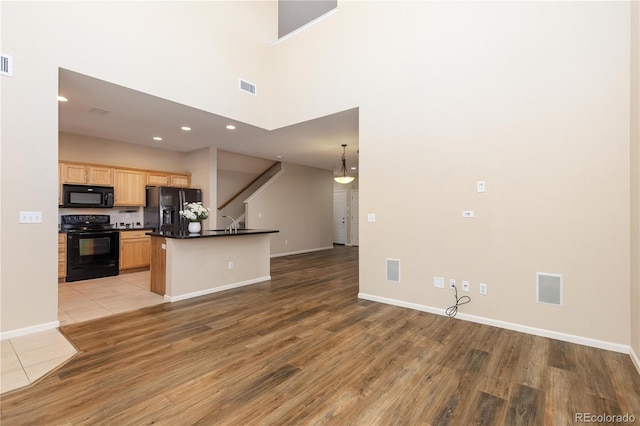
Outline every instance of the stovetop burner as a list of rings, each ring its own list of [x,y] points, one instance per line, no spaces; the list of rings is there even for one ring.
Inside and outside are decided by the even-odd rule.
[[[107,230],[111,229],[110,220],[110,215],[63,215],[61,218],[61,229],[63,230],[72,231]]]

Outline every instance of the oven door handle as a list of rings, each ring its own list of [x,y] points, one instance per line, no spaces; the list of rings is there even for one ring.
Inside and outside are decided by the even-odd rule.
[[[79,231],[67,232],[67,235],[70,236],[78,235],[79,236],[98,236],[108,234],[112,234],[119,233],[119,231],[117,230],[105,230],[103,231]]]

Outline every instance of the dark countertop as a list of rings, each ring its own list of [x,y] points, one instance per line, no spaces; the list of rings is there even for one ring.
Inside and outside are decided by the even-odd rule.
[[[217,237],[230,237],[246,235],[252,235],[274,233],[278,233],[280,230],[258,229],[238,229],[237,232],[230,232],[226,230],[204,230],[199,233],[192,234],[188,233],[158,232],[149,232],[145,234],[152,236],[179,239],[193,239]]]
[[[144,230],[148,231],[154,229],[150,227],[128,227],[130,228],[122,227],[113,227],[108,229],[109,230],[124,231],[137,231]],[[67,233],[67,230],[59,229],[59,233]]]

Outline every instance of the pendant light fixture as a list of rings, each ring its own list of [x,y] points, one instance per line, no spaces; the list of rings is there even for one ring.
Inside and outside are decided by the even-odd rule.
[[[346,165],[345,152],[347,144],[342,144],[343,150],[342,158],[341,160],[342,164],[340,173],[339,175],[334,177],[335,181],[341,184],[347,184],[352,182],[355,178],[349,175],[348,176]]]

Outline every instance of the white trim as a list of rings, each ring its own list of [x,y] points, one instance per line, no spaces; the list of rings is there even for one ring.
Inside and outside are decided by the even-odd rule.
[[[164,300],[170,302],[175,302],[196,297],[227,290],[252,284],[270,280],[271,276],[270,275],[253,279],[230,284],[208,289],[185,294],[176,296],[172,296],[164,295]]]
[[[310,249],[303,250],[284,253],[272,254],[270,256],[271,258],[280,257],[298,254],[308,253],[326,250],[329,249],[335,249],[332,245],[327,247],[323,247]]]
[[[539,336],[546,337],[568,342],[621,353],[631,354],[631,346],[610,342],[579,336],[513,323],[472,315],[459,313],[456,318],[468,321],[497,327]],[[363,293],[359,293],[358,298],[427,312],[444,316],[446,313],[444,309],[436,308],[373,295]],[[640,364],[637,362],[636,367]]]
[[[629,355],[630,355],[632,361],[638,372],[639,374],[640,372],[640,359],[633,349],[633,347],[630,347]]]
[[[4,340],[18,337],[57,328],[61,325],[59,321],[52,321],[54,322],[45,323],[33,326],[23,328],[15,330],[7,331],[0,334],[0,340]]]
[[[287,171],[284,168],[279,171],[266,182],[252,194],[242,202],[246,204],[249,203],[255,197],[260,193],[274,181],[281,175]]]
[[[329,11],[300,27],[288,33],[282,37],[270,44],[270,48],[285,40],[293,36],[298,33],[303,31],[307,28],[339,11],[339,7],[337,6]]]

